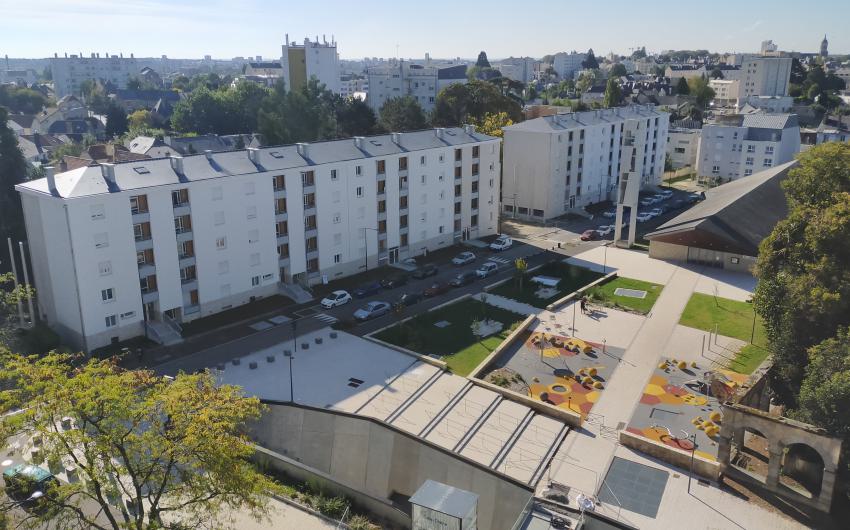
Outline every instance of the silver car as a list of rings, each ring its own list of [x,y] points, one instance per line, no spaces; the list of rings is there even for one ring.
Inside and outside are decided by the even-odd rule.
[[[364,321],[381,316],[389,312],[391,308],[390,304],[388,302],[378,301],[372,301],[356,311],[353,315],[356,320]]]
[[[452,259],[452,264],[458,266],[466,265],[475,261],[476,257],[472,252],[462,252]]]

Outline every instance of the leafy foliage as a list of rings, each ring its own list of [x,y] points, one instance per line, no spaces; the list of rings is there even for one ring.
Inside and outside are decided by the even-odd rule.
[[[677,83],[676,88],[676,93],[682,95],[690,95],[690,88],[687,81],[684,77],[681,77]]]
[[[123,108],[116,104],[111,104],[106,111],[106,119],[105,134],[108,136],[113,138],[121,135],[127,132],[128,128],[128,118],[126,113]]]
[[[622,92],[616,79],[610,78],[607,82],[603,100],[603,106],[607,108],[616,107],[622,103]]]
[[[482,120],[486,114],[497,114],[504,111],[513,122],[521,121],[522,117],[521,106],[511,98],[504,96],[494,84],[480,81],[472,81],[466,84],[452,84],[445,88],[438,95],[432,120],[435,126],[458,126],[471,121]]]
[[[138,529],[169,528],[221,527],[221,514],[244,508],[259,518],[266,512],[267,494],[275,485],[247,461],[253,451],[244,432],[246,424],[259,418],[262,408],[257,398],[245,398],[237,387],[217,384],[212,374],[179,375],[170,381],[146,371],[123,371],[108,361],[87,360],[53,353],[41,358],[25,357],[1,351],[3,384],[0,400],[5,410],[22,409],[20,414],[3,417],[1,426],[3,438],[40,436],[43,455],[48,463],[72,462],[82,480],[53,486],[44,497],[49,510],[30,514],[23,527],[42,527],[47,519],[53,528]],[[118,510],[113,504],[123,497],[130,509]],[[95,504],[103,514],[95,521],[90,505]],[[72,428],[61,428],[64,418],[71,418]]]
[[[689,89],[689,94],[694,96],[696,104],[698,108],[706,108],[715,95],[715,91],[708,85],[708,80],[701,76],[692,78],[687,81]]]
[[[491,66],[487,56],[486,52],[482,51],[478,55],[476,65],[481,68],[490,68]]]
[[[12,113],[35,114],[40,112],[47,104],[47,98],[39,91],[13,85],[0,85],[0,106],[6,106]]]
[[[270,95],[270,90],[251,82],[241,82],[235,88],[211,89],[203,86],[195,90],[175,105],[172,117],[172,125],[177,131],[205,134],[211,133],[224,135],[251,133],[257,131],[259,111]]]
[[[599,64],[592,49],[589,49],[587,53],[587,57],[581,64],[582,68],[594,70],[599,68]]]
[[[503,137],[503,132],[502,127],[506,127],[511,125],[514,123],[505,112],[490,114],[486,114],[481,120],[471,119],[470,122],[476,126],[476,130],[486,135],[498,137]]]
[[[618,64],[613,65],[609,72],[609,77],[617,77],[629,75],[624,64],[620,63],[616,63]]]
[[[398,98],[392,98],[386,101],[381,107],[379,114],[379,122],[381,127],[388,131],[400,132],[427,128],[428,123],[427,119],[421,107],[416,99],[410,96],[405,96]]]
[[[0,237],[4,242],[7,237],[11,237],[15,240],[22,240],[25,234],[21,201],[19,195],[14,189],[14,185],[23,182],[26,178],[28,165],[18,146],[17,135],[7,126],[8,111],[0,106]]]

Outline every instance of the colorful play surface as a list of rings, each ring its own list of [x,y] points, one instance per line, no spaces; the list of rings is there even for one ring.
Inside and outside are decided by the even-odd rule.
[[[626,430],[631,433],[683,450],[690,451],[694,449],[691,436],[696,435],[696,455],[711,460],[717,460],[717,442],[722,419],[720,403],[730,393],[746,381],[748,376],[727,370],[714,370],[696,363],[689,363],[676,359],[662,359],[649,380]]]
[[[525,336],[524,340],[519,340],[507,350],[497,362],[495,368],[505,367],[520,374],[528,385],[528,395],[551,405],[571,410],[585,418],[599,399],[623,353],[622,349],[607,347],[603,344],[549,333],[534,332]]]

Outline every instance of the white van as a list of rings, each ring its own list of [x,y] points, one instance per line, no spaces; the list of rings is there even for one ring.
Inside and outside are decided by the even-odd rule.
[[[496,251],[500,251],[509,249],[512,245],[512,240],[509,236],[500,235],[495,241],[490,244],[490,249]]]

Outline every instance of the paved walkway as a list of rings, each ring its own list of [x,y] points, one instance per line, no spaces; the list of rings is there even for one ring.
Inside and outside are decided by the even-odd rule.
[[[282,529],[325,530],[331,530],[337,528],[337,526],[320,517],[299,508],[277,499],[270,499],[269,503],[270,509],[269,518],[258,522],[247,513],[241,511],[231,514],[231,520],[233,527],[242,530],[262,530],[271,528]]]

